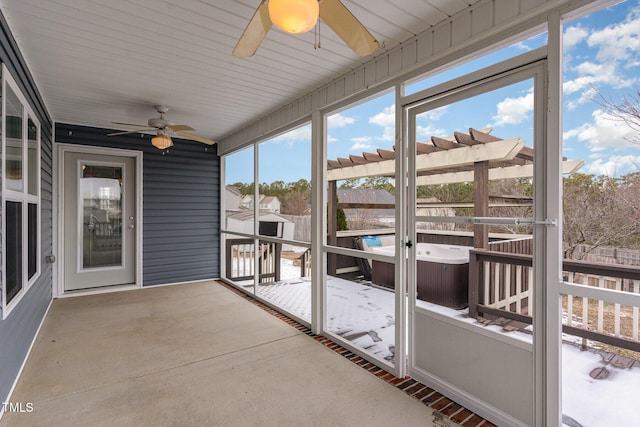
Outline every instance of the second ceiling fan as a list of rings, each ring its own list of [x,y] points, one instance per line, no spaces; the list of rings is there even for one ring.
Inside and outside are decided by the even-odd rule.
[[[288,33],[296,34],[308,31],[314,26],[318,18],[322,19],[358,56],[366,56],[371,54],[379,47],[379,43],[371,34],[339,0],[262,0],[237,43],[232,54],[237,57],[248,57],[254,55],[270,29],[273,25]]]

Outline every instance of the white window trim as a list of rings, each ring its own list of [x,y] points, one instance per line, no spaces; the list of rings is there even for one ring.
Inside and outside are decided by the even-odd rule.
[[[2,194],[1,201],[2,255],[1,259],[2,273],[0,286],[1,290],[1,298],[2,320],[6,319],[9,315],[19,304],[28,291],[41,275],[42,248],[41,229],[41,125],[19,87],[4,63],[2,65],[2,95],[6,94],[6,88],[10,87],[23,106],[23,119],[22,123],[23,131],[22,162],[23,172],[23,191],[17,191],[6,188],[6,168],[4,162],[4,156],[0,154],[0,161],[2,161]],[[7,303],[6,290],[6,201],[22,203],[22,288],[13,298],[11,302]],[[36,237],[38,244],[36,255],[36,270],[32,277],[28,279],[28,204],[36,204],[37,208],[36,223]],[[29,195],[29,178],[28,151],[29,147],[28,128],[29,118],[37,127],[37,160],[35,177],[37,181],[37,195]],[[2,127],[5,128],[6,96],[2,96]],[[1,142],[2,148],[1,153],[6,153],[6,132],[2,132]]]

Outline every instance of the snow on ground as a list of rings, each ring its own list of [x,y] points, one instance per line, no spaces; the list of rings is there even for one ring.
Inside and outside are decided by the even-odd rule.
[[[328,276],[327,283],[327,329],[332,332],[347,339],[355,345],[383,359],[392,361],[395,338],[394,301],[392,292]],[[311,287],[310,278],[300,278],[300,270],[288,259],[281,259],[281,281],[270,285],[261,285],[257,287],[257,295],[300,318],[311,322]]]
[[[607,367],[610,373],[609,378],[596,380],[589,375],[592,370],[604,365],[601,356],[589,351],[582,351],[570,342],[562,346],[562,361],[563,413],[579,424],[571,423],[570,419],[565,419],[565,426],[597,427],[604,426],[640,426],[640,412],[637,407],[637,397],[640,390],[640,367],[628,369],[619,369],[612,366]],[[354,344],[381,358],[392,361],[395,341],[394,298],[393,292],[365,284],[353,282],[333,277],[327,277],[327,310],[328,330],[348,340]],[[300,270],[289,259],[282,259],[281,273],[282,280],[274,284],[257,286],[258,295],[296,316],[311,321],[311,284],[309,278],[299,278]],[[471,323],[475,321],[464,316],[464,311],[450,309],[421,301],[417,301],[420,306]],[[510,336],[531,341],[531,336],[523,333],[509,332]],[[498,326],[492,328],[501,333]]]
[[[640,392],[640,368],[620,369],[610,366],[606,367],[610,373],[609,378],[596,380],[590,377],[590,372],[597,367],[604,366],[600,355],[587,351],[583,351],[572,344],[564,344],[562,348],[562,367],[563,413],[571,417],[583,427],[622,426],[640,426],[640,412],[637,406],[637,399]]]

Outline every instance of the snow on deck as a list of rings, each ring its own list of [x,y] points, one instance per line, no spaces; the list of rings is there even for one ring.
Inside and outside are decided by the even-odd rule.
[[[640,426],[640,413],[635,405],[640,388],[640,365],[624,370],[607,365],[610,375],[605,379],[592,379],[589,374],[594,369],[605,365],[601,356],[589,351],[582,351],[574,345],[567,343],[562,346],[562,368],[563,410],[566,426],[598,427],[603,426]],[[327,280],[327,329],[380,358],[393,362],[395,340],[395,312],[394,293],[365,283],[359,283],[329,276]],[[294,267],[290,259],[282,259],[282,280],[277,283],[257,286],[258,295],[288,312],[302,319],[311,320],[311,278],[299,278],[299,267]],[[418,306],[467,322],[476,323],[468,318],[465,310],[455,310],[417,300]],[[500,327],[493,327],[497,333],[505,333],[523,340],[531,341],[531,336],[517,331],[505,332]]]

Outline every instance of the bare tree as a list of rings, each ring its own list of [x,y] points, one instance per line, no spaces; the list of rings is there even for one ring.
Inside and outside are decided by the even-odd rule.
[[[640,144],[640,89],[635,94],[624,96],[621,101],[616,101],[610,97],[606,97],[594,88],[598,95],[596,102],[606,110],[613,120],[621,122],[625,124],[635,131],[635,135],[633,137],[629,137],[628,140],[633,143]]]
[[[595,248],[602,246],[609,246],[633,248],[640,247],[640,191],[637,187],[640,183],[640,174],[636,173],[617,178],[579,174],[575,174],[564,180],[563,212],[564,210],[563,237],[565,246],[564,253],[565,258],[582,258]]]
[[[285,194],[283,202],[282,213],[297,216],[301,216],[306,214],[311,202],[311,196],[309,190],[294,190],[296,191],[291,191]]]

